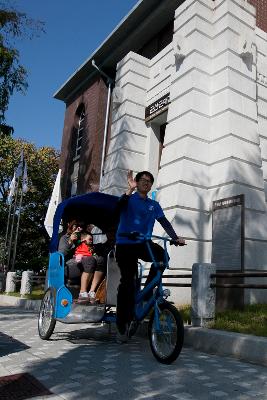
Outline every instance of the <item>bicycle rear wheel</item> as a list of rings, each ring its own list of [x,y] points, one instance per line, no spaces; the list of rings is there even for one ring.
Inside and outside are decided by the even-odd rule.
[[[148,328],[148,332],[151,350],[156,359],[160,362],[164,364],[169,364],[176,360],[180,353],[183,345],[184,337],[184,328],[182,319],[178,311],[174,306],[167,302],[165,302],[159,305],[160,310],[159,321],[159,327],[156,326],[155,311],[153,313],[150,318]]]
[[[38,321],[38,330],[40,338],[44,340],[48,340],[52,334],[54,330],[56,323],[56,321],[54,317],[53,318],[54,312],[54,302],[55,300],[52,292],[51,289],[47,289],[43,298],[42,301],[39,312]]]

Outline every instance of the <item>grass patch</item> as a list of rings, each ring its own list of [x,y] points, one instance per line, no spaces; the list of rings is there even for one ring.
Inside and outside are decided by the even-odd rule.
[[[258,305],[251,305],[245,306],[243,310],[230,310],[216,314],[215,322],[209,328],[235,332],[254,335],[259,336],[267,337],[267,305],[256,304]]]
[[[40,289],[34,289],[31,294],[21,296],[19,292],[5,293],[0,293],[0,294],[10,296],[26,299],[33,300],[39,300],[43,298],[44,294],[44,290]]]
[[[234,332],[254,335],[259,336],[267,337],[267,304],[257,304],[255,305],[249,305],[245,306],[243,310],[228,310],[220,313],[216,313],[215,322],[210,324],[209,328]],[[183,319],[184,323],[191,324],[191,305],[186,305],[177,307]]]
[[[179,311],[185,324],[191,325],[191,306],[189,305],[183,305],[181,306],[176,306],[176,307]]]

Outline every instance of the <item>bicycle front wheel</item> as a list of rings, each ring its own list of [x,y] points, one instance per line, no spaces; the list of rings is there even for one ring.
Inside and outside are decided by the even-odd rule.
[[[183,345],[184,337],[184,330],[183,321],[178,311],[174,306],[167,302],[165,302],[159,305],[159,314],[158,322],[157,324],[154,311],[149,320],[148,331],[150,346],[153,354],[158,361],[164,364],[169,364],[176,360],[180,353]]]

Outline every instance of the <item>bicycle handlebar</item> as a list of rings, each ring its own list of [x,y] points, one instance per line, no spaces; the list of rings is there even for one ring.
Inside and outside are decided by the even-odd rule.
[[[129,239],[134,240],[143,239],[144,241],[149,240],[153,238],[162,240],[166,242],[170,242],[170,245],[180,246],[184,246],[186,244],[179,244],[174,240],[173,239],[161,236],[153,235],[145,235],[137,231],[133,231],[131,232],[123,232],[118,235],[121,237],[126,237]]]

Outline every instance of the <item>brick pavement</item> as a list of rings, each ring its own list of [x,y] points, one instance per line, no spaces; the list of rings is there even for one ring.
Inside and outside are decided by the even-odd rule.
[[[41,399],[85,399],[96,400],[100,399],[159,400],[203,400],[216,399],[249,400],[254,399],[267,400],[267,368],[261,366],[245,363],[232,358],[210,355],[195,351],[190,348],[184,348],[180,356],[176,362],[169,366],[159,364],[152,355],[147,340],[139,337],[133,338],[129,344],[119,345],[115,343],[114,332],[109,334],[106,327],[95,324],[65,325],[57,322],[55,333],[50,341],[43,341],[38,337],[37,328],[37,313],[9,307],[0,307],[0,314],[1,331],[4,335],[6,345],[1,342],[0,351],[3,355],[0,361],[0,376],[28,372],[43,383],[54,395],[42,396]],[[13,345],[8,343],[8,338],[13,341]]]

